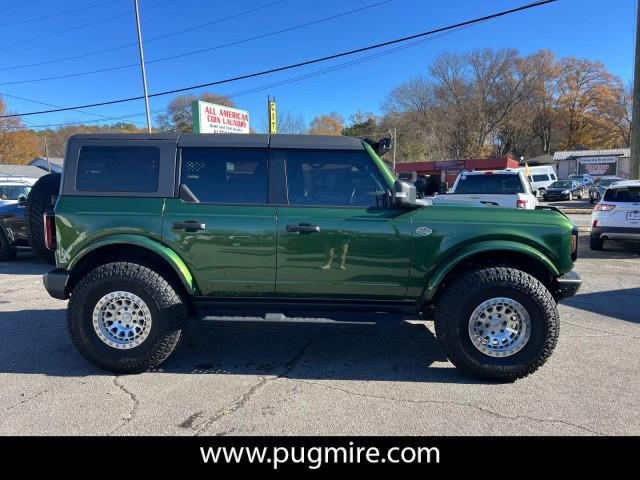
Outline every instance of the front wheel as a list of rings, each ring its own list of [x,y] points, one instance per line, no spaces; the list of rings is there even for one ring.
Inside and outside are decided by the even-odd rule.
[[[554,298],[541,282],[527,273],[513,268],[495,267],[476,270],[459,277],[448,286],[436,306],[435,327],[438,340],[446,356],[460,371],[477,378],[500,382],[511,382],[531,374],[546,362],[556,345],[559,332],[559,318]]]
[[[88,360],[100,368],[117,373],[136,373],[159,366],[176,348],[181,337],[181,331],[187,317],[187,308],[178,292],[162,275],[145,266],[127,262],[116,262],[99,266],[83,277],[73,289],[68,306],[67,316],[68,328],[75,346]]]
[[[0,261],[7,261],[12,260],[16,257],[17,253],[17,249],[11,244],[8,237],[0,226]]]
[[[590,237],[590,246],[591,250],[594,250],[599,251],[603,249],[604,244],[604,240],[598,236],[596,235],[591,234]]]

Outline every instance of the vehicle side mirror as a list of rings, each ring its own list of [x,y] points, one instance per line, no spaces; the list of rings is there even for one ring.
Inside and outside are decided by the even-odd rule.
[[[417,205],[416,200],[416,190],[415,186],[408,183],[400,180],[396,180],[394,187],[394,206],[403,207],[414,207]]]
[[[18,205],[23,206],[27,205],[26,204],[27,198],[26,196],[19,196],[18,199]]]

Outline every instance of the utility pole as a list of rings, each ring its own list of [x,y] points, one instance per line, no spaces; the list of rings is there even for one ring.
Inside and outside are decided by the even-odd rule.
[[[392,135],[393,139],[393,171],[395,174],[396,170],[396,161],[397,141],[397,129],[398,128],[394,127]]]
[[[637,8],[636,29],[636,42],[635,51],[634,76],[631,133],[630,152],[630,164],[629,179],[640,179],[640,43],[640,8]]]
[[[46,134],[43,138],[44,140],[45,154],[47,162],[49,174],[50,173],[52,172],[51,168],[51,164],[49,156],[47,140]]]
[[[138,0],[134,0],[134,6],[136,23],[138,40],[139,52],[143,86],[146,114],[147,127],[148,133],[151,133],[151,121],[150,116],[148,95],[147,88],[147,84],[145,66],[140,21],[138,4]]]

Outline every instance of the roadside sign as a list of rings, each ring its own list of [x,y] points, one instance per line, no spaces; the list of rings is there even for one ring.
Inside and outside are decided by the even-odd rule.
[[[250,133],[249,113],[247,111],[198,100],[192,103],[192,110],[193,132],[196,133]]]
[[[275,99],[268,101],[269,124],[269,134],[277,134],[276,106]]]
[[[586,157],[578,159],[578,174],[588,174],[594,176],[617,175],[618,157],[616,156],[601,156],[599,157]]]

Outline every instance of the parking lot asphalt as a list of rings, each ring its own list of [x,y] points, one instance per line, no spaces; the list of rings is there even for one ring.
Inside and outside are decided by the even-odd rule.
[[[381,325],[372,324],[246,321],[192,321],[176,354],[159,370],[131,376],[115,376],[92,367],[75,351],[66,332],[65,301],[51,299],[42,287],[41,274],[49,268],[29,253],[20,253],[16,262],[0,263],[0,434],[194,435],[333,434],[348,435],[613,435],[640,434],[640,274],[640,245],[607,244],[605,252],[590,252],[586,235],[582,235],[577,269],[585,281],[579,294],[560,305],[562,326],[558,347],[548,363],[531,376],[511,384],[491,384],[464,377],[443,357],[434,337],[431,321],[411,321]]]

